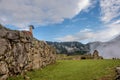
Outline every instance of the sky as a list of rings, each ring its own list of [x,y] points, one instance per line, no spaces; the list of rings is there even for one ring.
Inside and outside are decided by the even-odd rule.
[[[114,38],[118,35],[120,35],[120,0],[0,0],[0,23],[8,28],[15,30],[27,30],[29,29],[29,25],[34,25],[35,29],[34,28],[33,33],[34,37],[40,40],[49,41],[57,41],[61,42],[68,41],[78,41],[84,43],[86,43],[96,41],[101,41],[103,42],[108,41]]]

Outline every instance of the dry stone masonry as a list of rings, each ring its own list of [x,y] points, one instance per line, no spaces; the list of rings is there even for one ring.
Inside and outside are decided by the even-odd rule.
[[[0,26],[0,80],[7,80],[5,79],[9,76],[17,75],[18,74],[22,74],[26,71],[28,71],[34,69],[39,69],[46,66],[47,65],[55,62],[55,56],[56,52],[55,49],[48,45],[44,41],[40,41],[34,38],[33,37],[31,32],[27,31],[19,31],[11,30],[6,28],[1,25]]]

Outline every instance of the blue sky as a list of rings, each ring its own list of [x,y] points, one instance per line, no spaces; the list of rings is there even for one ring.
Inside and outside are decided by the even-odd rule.
[[[1,0],[0,3],[0,20],[1,24],[11,29],[20,30],[28,30],[28,25],[32,24],[35,28],[33,32],[35,38],[40,39],[38,40],[53,41],[77,41],[85,43],[95,41],[106,41],[110,40],[116,36],[120,34],[120,0],[73,0],[50,0],[52,1],[46,0],[36,0],[32,1],[28,0]]]

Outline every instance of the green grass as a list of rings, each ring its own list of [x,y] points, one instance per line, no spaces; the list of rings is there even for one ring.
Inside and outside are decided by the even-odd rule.
[[[114,68],[119,65],[120,65],[120,60],[78,60],[80,61],[74,60],[60,60],[62,61],[57,61],[57,63],[52,65],[50,65],[45,68],[41,70],[35,70],[31,72],[28,72],[27,74],[31,79],[32,80],[97,80],[105,76],[110,76],[111,78],[111,80],[113,80],[112,77],[114,77]],[[16,77],[14,77],[7,79],[10,80],[25,80],[20,76]]]

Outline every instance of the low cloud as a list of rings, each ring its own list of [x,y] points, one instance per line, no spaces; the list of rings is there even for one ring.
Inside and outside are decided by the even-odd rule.
[[[35,24],[44,25],[48,24],[61,23],[66,18],[70,19],[77,15],[77,14],[83,10],[85,10],[90,6],[91,2],[91,0],[0,0],[0,22],[5,25],[7,24],[11,24],[17,26],[21,28],[24,27],[29,24]],[[24,26],[21,26],[22,25]]]

